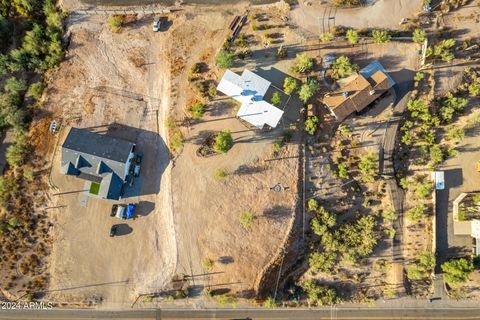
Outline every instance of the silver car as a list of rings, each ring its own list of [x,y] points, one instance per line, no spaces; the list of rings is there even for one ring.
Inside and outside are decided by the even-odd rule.
[[[153,28],[153,32],[158,32],[160,29],[160,17],[156,16],[155,18],[154,16]]]

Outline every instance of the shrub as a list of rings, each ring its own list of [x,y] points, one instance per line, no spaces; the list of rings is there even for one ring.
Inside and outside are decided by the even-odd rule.
[[[28,89],[27,94],[33,98],[38,101],[41,97],[44,89],[44,86],[42,82],[40,80],[39,82],[32,83]]]
[[[216,63],[218,67],[222,69],[226,69],[232,67],[234,63],[235,56],[234,54],[230,52],[225,50],[222,50],[217,54],[216,59]]]
[[[444,158],[443,152],[439,145],[435,145],[430,148],[430,161],[435,165],[439,164],[443,162]]]
[[[225,153],[229,150],[230,150],[233,145],[233,141],[230,130],[223,130],[223,131],[216,135],[213,147],[214,151],[218,153]]]
[[[375,179],[376,172],[378,169],[378,161],[377,157],[373,152],[369,152],[369,153],[365,155],[360,157],[359,168],[362,174],[362,180],[368,183],[373,183]]]
[[[120,31],[124,21],[123,17],[118,15],[112,15],[108,20],[108,25],[111,31],[114,32],[118,32]]]
[[[448,138],[456,142],[459,142],[463,140],[465,136],[465,131],[463,127],[455,126],[455,125],[447,129],[448,130],[447,135],[448,133]]]
[[[452,93],[447,93],[445,97],[441,102],[440,115],[443,121],[448,123],[452,120],[455,113],[463,111],[468,102],[468,100],[467,99],[454,96]]]
[[[268,297],[263,303],[263,307],[266,308],[272,308],[276,307],[276,303],[274,299],[272,298],[274,297]]]
[[[201,72],[201,68],[202,64],[200,63],[197,63],[193,64],[190,70],[190,73],[193,74],[197,74]]]
[[[426,37],[426,32],[423,30],[418,28],[416,29],[415,29],[412,35],[413,39],[413,41],[417,43],[423,43]]]
[[[318,202],[314,199],[309,199],[307,202],[307,210],[310,211],[316,211],[318,208]]]
[[[425,276],[425,274],[421,268],[416,264],[412,264],[407,267],[407,277],[409,280],[413,280],[415,281],[423,279]]]
[[[442,271],[445,272],[444,277],[446,282],[452,285],[463,283],[467,281],[470,275],[474,268],[472,261],[464,258],[456,259],[444,262],[441,266]]]
[[[14,94],[18,93],[25,90],[26,88],[25,82],[22,80],[18,80],[18,79],[14,77],[10,77],[5,81],[4,90],[9,93]]]
[[[351,74],[357,70],[358,70],[358,65],[354,64],[352,64],[349,58],[345,56],[340,56],[333,62],[332,67],[333,74],[333,78],[338,79],[340,79],[346,77]]]
[[[350,7],[357,6],[361,5],[365,3],[365,0],[334,0],[333,3],[335,6],[342,7]]]
[[[372,35],[374,43],[380,44],[389,42],[391,40],[391,36],[388,31],[384,30],[379,30],[377,29],[372,31]]]
[[[335,265],[335,254],[331,252],[325,252],[319,253],[315,252],[315,253],[310,254],[309,261],[309,266],[315,270],[317,272],[324,272],[331,271],[332,269]]]
[[[382,218],[386,221],[392,222],[396,220],[398,217],[395,210],[394,209],[390,207],[382,211]]]
[[[272,148],[274,152],[279,152],[281,150],[283,146],[283,142],[281,141],[276,141],[275,143],[274,141]]]
[[[215,261],[209,258],[205,258],[203,261],[203,265],[205,269],[210,270],[212,269],[215,263]]]
[[[29,182],[32,182],[34,179],[34,171],[32,167],[28,166],[23,169],[23,174],[24,178]]]
[[[308,304],[325,305],[334,305],[340,303],[341,301],[335,289],[324,285],[320,285],[314,280],[306,280],[302,285],[303,289],[307,292],[308,296]]]
[[[282,100],[281,94],[278,92],[274,92],[271,99],[271,103],[276,106],[279,106],[281,104]]]
[[[318,117],[314,116],[310,117],[308,117],[308,118],[305,122],[305,132],[308,134],[313,136],[316,132],[319,120],[318,121]]]
[[[445,39],[447,40],[443,40],[433,48],[433,55],[435,58],[439,58],[443,61],[448,62],[452,61],[455,58],[453,52],[453,48],[455,44],[456,43],[454,39]]]
[[[286,94],[291,95],[298,87],[298,81],[295,79],[291,77],[286,77],[284,80],[283,88]]]
[[[320,36],[320,41],[323,42],[329,42],[333,40],[334,39],[334,35],[333,34],[328,32],[329,33],[322,33]]]
[[[417,222],[424,218],[427,208],[424,204],[420,204],[422,205],[417,205],[417,206],[407,211],[407,219],[412,222]]]
[[[184,137],[180,130],[176,130],[171,136],[171,144],[173,149],[178,152],[179,151],[183,148],[184,142]]]
[[[15,140],[13,144],[8,147],[6,151],[6,159],[8,164],[12,167],[20,165],[24,162],[26,157],[30,151],[30,147],[28,143],[28,135],[24,132],[18,132],[15,136]]]
[[[339,163],[337,173],[340,178],[348,179],[349,177],[348,168],[346,163]]]
[[[196,120],[198,120],[202,118],[205,112],[205,105],[200,102],[196,102],[191,106],[189,110],[193,119]]]
[[[353,45],[354,44],[358,43],[359,39],[358,32],[352,29],[348,29],[346,33],[346,38],[349,43]]]
[[[297,54],[296,57],[294,64],[292,68],[293,71],[298,73],[305,74],[309,72],[313,69],[314,63],[313,59],[309,57],[306,53],[300,53],[302,54]]]
[[[224,306],[231,305],[232,307],[236,307],[237,303],[237,298],[231,295],[220,295],[216,297],[218,305]]]
[[[480,84],[475,82],[469,85],[468,89],[470,96],[479,96],[480,94]]]
[[[425,74],[422,72],[418,72],[415,74],[414,81],[420,82],[418,81],[420,81],[424,79],[425,78]]]
[[[419,184],[416,186],[415,195],[418,199],[426,199],[432,193],[433,189],[432,185],[430,181],[426,181],[423,183]]]
[[[256,218],[253,212],[249,211],[245,211],[247,212],[243,212],[240,217],[240,223],[245,230],[249,230],[251,229]]]
[[[228,175],[228,171],[222,168],[218,168],[215,173],[215,178],[219,180],[222,179],[226,178]]]
[[[307,82],[302,85],[299,91],[299,99],[305,103],[310,99],[320,90],[320,86],[318,82],[315,80],[308,80]]]

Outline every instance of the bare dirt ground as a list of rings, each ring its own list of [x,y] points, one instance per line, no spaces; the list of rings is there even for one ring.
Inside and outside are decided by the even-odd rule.
[[[359,29],[368,28],[374,28],[397,29],[402,19],[411,17],[421,11],[422,0],[378,0],[373,5],[357,8],[330,8],[317,2],[307,1],[299,1],[299,5],[294,7],[290,15],[293,23],[313,33],[318,34],[329,32],[333,32],[333,26],[341,26]]]
[[[120,221],[109,216],[111,203],[89,198],[85,208],[83,192],[85,182],[59,174],[59,151],[55,156],[51,179],[59,189],[51,195],[52,203],[59,207],[53,215],[56,222],[53,250],[51,258],[51,280],[48,298],[55,301],[82,302],[103,302],[107,306],[117,303],[131,302],[138,293],[152,292],[165,285],[175,266],[176,249],[171,208],[169,155],[164,141],[165,135],[163,124],[168,104],[168,95],[164,95],[169,89],[168,65],[164,57],[165,36],[161,33],[151,33],[150,17],[139,17],[128,22],[127,27],[116,35],[107,29],[105,16],[73,16],[68,19],[68,30],[71,34],[70,46],[65,60],[49,81],[45,109],[65,125],[93,129],[99,132],[104,132],[136,142],[138,149],[144,152],[144,161],[140,178],[134,182],[140,196],[124,200],[138,203],[138,218],[121,227],[122,236],[111,238],[107,235],[111,225]],[[62,133],[60,141],[68,130],[68,126]]]

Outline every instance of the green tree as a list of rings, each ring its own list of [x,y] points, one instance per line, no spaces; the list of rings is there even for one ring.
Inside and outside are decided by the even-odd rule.
[[[318,117],[314,116],[311,116],[310,118],[309,116],[305,122],[305,132],[308,134],[313,136],[316,132],[319,120],[318,121]]]
[[[4,90],[9,93],[14,93],[12,94],[18,93],[25,90],[26,88],[25,82],[22,80],[18,80],[18,79],[14,77],[10,77],[5,81]]]
[[[480,84],[476,82],[475,82],[471,84],[470,84],[468,88],[468,89],[470,96],[479,96],[480,94]]]
[[[233,141],[232,136],[230,130],[223,130],[223,131],[216,135],[213,147],[214,151],[218,153],[226,153],[233,145]]]
[[[178,152],[179,151],[183,148],[184,144],[184,136],[181,131],[177,130],[171,134],[171,135],[170,139],[172,148],[176,151]]]
[[[233,66],[235,58],[234,54],[226,50],[222,50],[217,54],[216,59],[216,63],[219,68],[223,69],[227,69]]]
[[[298,81],[295,79],[291,77],[286,77],[284,80],[283,88],[286,94],[291,95],[298,87]]]
[[[339,177],[341,178],[348,179],[350,176],[348,172],[348,168],[347,164],[342,162],[338,164],[338,168],[337,172]]]
[[[459,142],[463,140],[465,136],[465,128],[453,125],[450,127],[449,127],[447,132],[449,139],[450,139],[456,142]]]
[[[460,259],[455,259],[444,262],[441,266],[442,271],[445,272],[444,278],[446,282],[452,285],[463,283],[467,281],[469,277],[469,275],[473,272],[474,268],[472,261],[468,259],[462,258]]]
[[[299,91],[299,99],[305,103],[309,100],[320,90],[320,87],[319,83],[315,80],[311,79],[302,85]]]
[[[311,254],[310,253],[309,261],[309,265],[314,271],[319,272],[324,272],[331,271],[335,265],[335,254],[331,252],[325,252],[319,253],[315,252]]]
[[[386,221],[392,222],[396,220],[398,217],[396,213],[395,209],[394,209],[390,207],[382,211],[382,218]]]
[[[433,51],[433,55],[435,58],[439,58],[443,61],[448,62],[452,61],[455,57],[453,53],[453,47],[454,47],[456,43],[454,39],[445,39],[447,40],[442,40],[440,43],[435,46],[434,47]]]
[[[196,102],[191,106],[189,110],[191,115],[194,120],[198,120],[202,118],[205,112],[205,106],[204,104],[200,102]]]
[[[15,136],[14,143],[6,149],[6,159],[8,164],[12,167],[20,165],[24,162],[26,157],[30,152],[30,147],[28,141],[28,135],[24,132],[17,132]]]
[[[276,106],[279,106],[281,104],[282,100],[281,94],[278,92],[274,92],[271,99],[271,103]]]
[[[418,28],[416,29],[415,29],[412,35],[413,39],[414,42],[419,43],[423,43],[426,38],[426,32],[423,30]]]
[[[452,93],[447,93],[445,97],[443,98],[441,102],[440,115],[443,121],[445,122],[449,122],[453,119],[453,115],[456,113],[463,111],[468,102],[468,100],[464,98],[454,96]]]
[[[293,71],[298,73],[305,74],[309,72],[313,69],[314,64],[314,60],[311,58],[305,53],[301,53],[296,55],[296,58],[294,64],[292,68]]]
[[[417,222],[424,218],[427,208],[424,204],[421,204],[414,207],[407,211],[407,219],[412,222]]]
[[[418,256],[420,266],[426,271],[424,272],[430,272],[434,270],[436,263],[435,253],[428,251],[424,251],[423,253]]]
[[[333,78],[338,79],[340,79],[348,76],[354,72],[358,70],[358,65],[354,64],[352,64],[349,58],[345,56],[340,56],[333,62],[332,67],[333,74]]]
[[[42,82],[40,81],[38,82],[36,82],[30,85],[27,91],[27,94],[33,98],[38,101],[41,97],[44,89],[44,86]]]
[[[368,183],[373,183],[375,179],[376,172],[378,169],[378,159],[376,155],[372,152],[370,152],[365,155],[361,156],[360,157],[359,168],[362,174],[362,180]]]
[[[357,43],[358,43],[359,39],[358,32],[352,29],[348,29],[346,33],[346,38],[349,43],[353,45]]]
[[[416,184],[415,192],[415,196],[419,199],[425,199],[429,196],[430,196],[433,190],[432,184],[430,181],[426,181],[417,185]]]
[[[324,285],[320,285],[314,280],[308,280],[301,284],[303,288],[308,294],[308,303],[318,305],[335,305],[341,302],[341,300],[338,295],[335,289]]]
[[[318,210],[318,202],[314,199],[309,199],[307,202],[307,210],[310,211],[314,211]]]
[[[443,162],[444,158],[443,152],[439,145],[433,145],[430,149],[430,161],[435,165],[439,164]]]
[[[410,280],[417,281],[422,279],[425,278],[425,273],[419,265],[416,264],[412,264],[407,267],[407,278]]]
[[[323,42],[329,42],[333,40],[334,39],[334,35],[332,33],[328,32],[329,33],[322,33],[320,36],[320,41]]]
[[[380,44],[389,42],[391,40],[391,36],[388,31],[384,30],[379,30],[377,29],[372,31],[372,35],[374,43]]]
[[[16,11],[21,15],[25,17],[29,17],[30,16],[37,10],[40,3],[40,1],[38,0],[12,0],[12,3]]]

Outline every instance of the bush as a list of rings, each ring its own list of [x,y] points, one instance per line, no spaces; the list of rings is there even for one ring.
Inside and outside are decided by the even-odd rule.
[[[184,137],[180,130],[176,130],[171,136],[171,144],[173,149],[178,152],[179,151],[183,148],[184,142]]]
[[[426,32],[423,30],[418,28],[416,29],[415,29],[412,35],[413,39],[414,42],[419,43],[423,43],[426,37]]]
[[[205,112],[205,105],[200,102],[196,102],[191,106],[189,110],[193,119],[196,120],[198,120],[202,118]]]
[[[276,106],[279,106],[281,104],[282,100],[281,94],[278,92],[274,92],[271,99],[271,103]]]
[[[216,63],[219,68],[223,69],[227,69],[233,66],[234,62],[235,56],[234,54],[230,52],[225,50],[222,50],[217,54],[216,59]]]
[[[251,229],[256,218],[253,212],[249,211],[245,211],[247,212],[242,213],[240,217],[240,223],[245,230],[249,230]]]
[[[359,39],[358,32],[352,29],[348,29],[346,33],[346,38],[351,45],[358,43]]]
[[[299,99],[305,103],[310,99],[320,90],[320,86],[318,82],[315,80],[308,80],[307,82],[302,85],[299,91]]]
[[[190,69],[190,73],[193,74],[197,74],[201,72],[201,68],[202,64],[200,63],[195,63],[195,65],[194,63]]]
[[[29,182],[33,182],[34,178],[34,171],[32,167],[28,166],[23,169],[23,175],[25,179]]]
[[[451,121],[453,119],[453,115],[456,113],[463,111],[468,102],[468,100],[467,99],[454,96],[452,93],[447,93],[445,97],[446,98],[443,98],[441,102],[440,115],[443,121],[447,123]]]
[[[376,155],[372,152],[370,152],[364,156],[360,156],[360,162],[358,166],[362,174],[362,180],[365,182],[369,183],[373,183],[375,179],[376,173],[378,169],[378,159]]]
[[[215,139],[213,147],[214,151],[218,153],[225,153],[229,150],[230,150],[233,145],[233,141],[230,130],[225,130],[221,132],[215,137]]]
[[[341,300],[338,295],[335,289],[324,285],[320,285],[314,280],[306,280],[302,285],[303,289],[307,292],[308,296],[308,303],[316,305],[335,305],[341,302]]]
[[[309,261],[309,265],[314,271],[319,272],[324,272],[331,271],[335,265],[335,254],[331,252],[329,252],[315,253],[317,252],[310,254]]]
[[[44,86],[42,82],[40,80],[39,82],[32,83],[28,89],[27,94],[37,101],[41,98],[44,88]]]
[[[462,259],[457,259],[444,262],[441,266],[442,271],[445,273],[444,276],[445,281],[449,284],[452,285],[463,283],[467,281],[470,275],[474,268],[472,261],[464,258],[460,258]]]
[[[460,126],[453,125],[452,127],[448,128],[447,135],[448,133],[448,138],[456,142],[459,142],[463,140],[465,136],[465,131],[463,127],[458,127]]]
[[[26,88],[25,82],[22,80],[18,80],[18,79],[14,77],[11,77],[6,80],[4,85],[4,89],[7,93],[16,94],[20,92],[25,90]]]
[[[372,35],[374,43],[380,44],[389,42],[391,40],[391,36],[388,31],[382,30],[378,30],[378,29],[372,31]]]
[[[209,258],[205,258],[203,261],[203,265],[205,269],[210,270],[212,269],[215,263],[215,261]]]
[[[425,274],[421,268],[421,267],[416,264],[412,264],[407,267],[407,278],[410,280],[417,281],[423,279],[425,276]]]
[[[430,161],[431,161],[433,165],[437,165],[443,162],[444,158],[443,152],[439,145],[435,145],[430,148]]]
[[[425,74],[422,72],[418,72],[415,74],[414,81],[420,82],[418,81],[420,81],[424,79],[425,78]]]
[[[425,199],[429,196],[430,196],[433,190],[432,184],[430,181],[426,181],[423,183],[419,184],[416,186],[415,195],[418,199]]]
[[[291,77],[286,77],[284,80],[283,88],[286,94],[291,95],[298,87],[298,81]]]
[[[468,89],[470,97],[471,96],[479,96],[480,94],[480,84],[475,82],[470,85],[469,85]]]
[[[323,42],[329,42],[333,40],[334,39],[334,35],[331,33],[322,33],[320,36],[320,41]]]
[[[333,78],[338,80],[339,79],[346,77],[350,75],[354,72],[358,70],[358,65],[354,64],[352,64],[349,58],[345,56],[340,56],[333,62],[332,67],[333,74]]]
[[[112,15],[108,20],[108,25],[111,31],[114,32],[119,32],[121,29],[124,22],[124,20],[122,16],[118,15]]]
[[[365,3],[365,0],[334,0],[333,3],[335,6],[342,7],[350,7],[357,6],[361,5]]]
[[[386,221],[392,222],[396,220],[398,217],[395,210],[392,208],[388,208],[382,211],[382,218]]]
[[[273,297],[268,297],[263,303],[263,307],[266,308],[272,308],[276,307],[276,303]]]
[[[296,54],[296,58],[294,64],[292,68],[293,71],[298,73],[305,74],[309,72],[313,69],[314,63],[313,59],[309,57],[306,53]]]
[[[313,117],[308,117],[308,118],[305,122],[305,132],[308,134],[313,136],[316,132],[319,120],[318,119],[316,116],[311,116]]]
[[[417,205],[417,206],[407,211],[407,219],[411,222],[418,222],[422,219],[424,218],[427,208],[424,204],[420,204],[422,205]]]
[[[220,295],[215,299],[217,299],[217,303],[222,306],[232,305],[230,306],[235,307],[236,307],[237,301],[236,297],[235,297],[231,295]]]
[[[222,179],[226,178],[228,175],[228,171],[224,169],[222,169],[220,168],[216,170],[215,174],[215,178],[219,180]]]
[[[456,43],[454,39],[445,39],[447,40],[442,40],[440,43],[435,46],[434,47],[433,52],[433,56],[442,60],[443,61],[448,62],[452,61],[455,57],[453,53],[453,48],[455,44]]]

